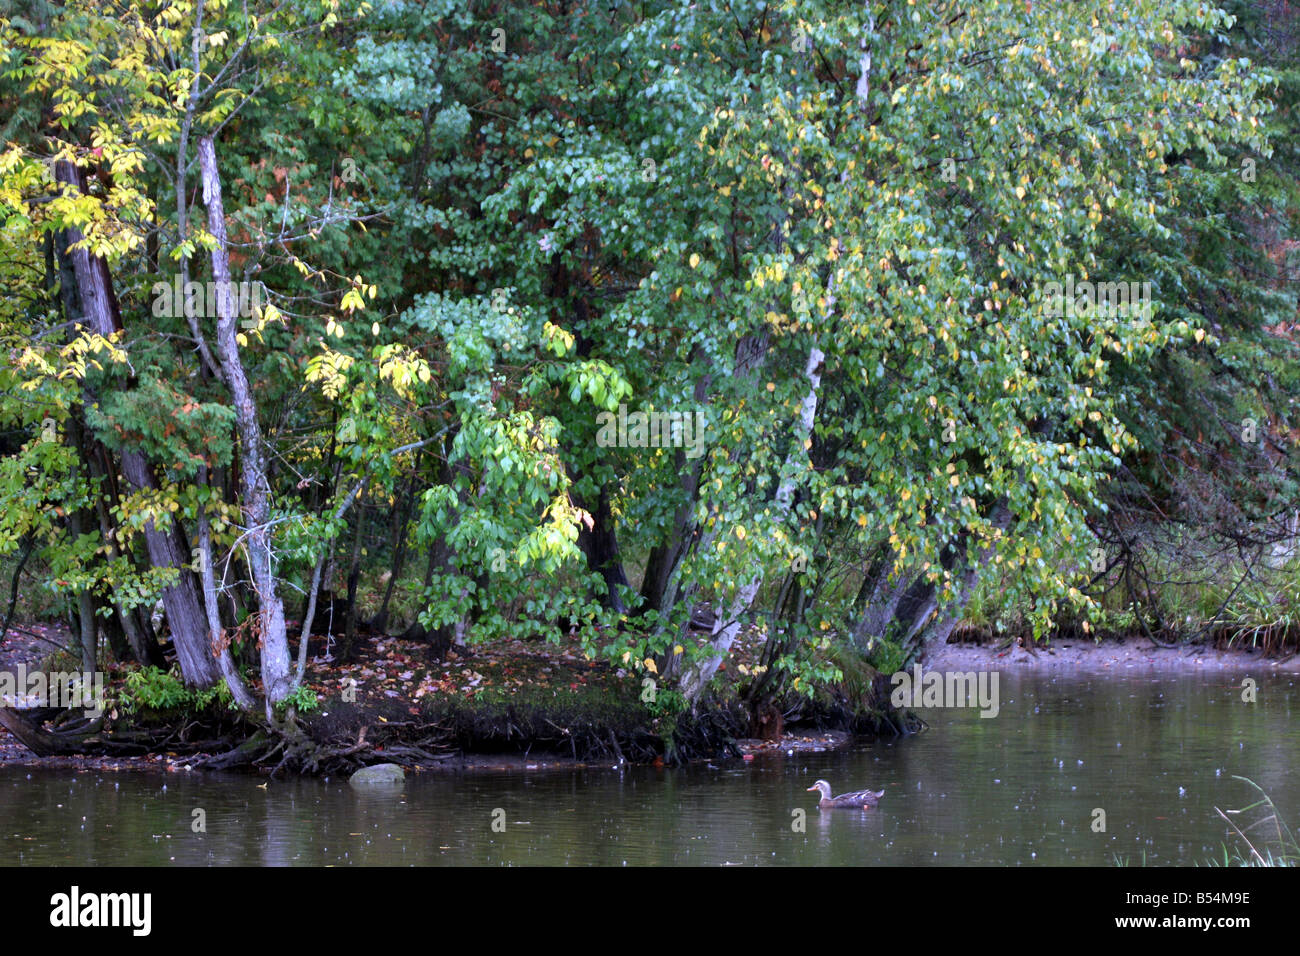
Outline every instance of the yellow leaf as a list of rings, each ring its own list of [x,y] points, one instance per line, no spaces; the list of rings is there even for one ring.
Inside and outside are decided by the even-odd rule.
[[[648,656],[643,662],[646,669],[657,674],[657,667],[653,659]]]
[[[674,646],[674,655],[679,655],[683,653],[684,649],[682,645],[678,644]]]
[[[689,261],[690,267],[693,269],[697,267],[700,261],[700,256],[694,253],[690,256]]]

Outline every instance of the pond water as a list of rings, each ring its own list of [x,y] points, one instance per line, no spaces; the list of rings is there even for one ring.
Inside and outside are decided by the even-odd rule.
[[[391,790],[360,792],[341,779],[271,780],[232,775],[107,773],[0,768],[0,865],[527,865],[531,864],[668,865],[842,864],[847,865],[1193,865],[1219,858],[1233,838],[1214,808],[1244,808],[1256,794],[1232,775],[1247,776],[1264,788],[1292,824],[1300,822],[1300,775],[1293,760],[1300,745],[1300,678],[1257,671],[1258,700],[1242,702],[1241,676],[1225,672],[1192,674],[1130,673],[1105,677],[1002,674],[998,717],[982,719],[976,709],[918,710],[931,726],[921,734],[830,753],[777,755],[678,769],[598,768],[422,774]],[[809,787],[822,777],[839,790],[886,789],[876,811],[819,811]],[[1105,832],[1094,832],[1097,808],[1105,811]],[[197,811],[202,811],[206,832],[192,832]]]

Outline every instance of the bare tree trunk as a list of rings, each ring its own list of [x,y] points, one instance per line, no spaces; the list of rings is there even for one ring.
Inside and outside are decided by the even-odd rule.
[[[416,477],[419,470],[421,453],[417,458],[415,469],[399,502],[395,503],[394,512],[393,547],[394,559],[379,612],[370,626],[382,636],[386,633],[388,624],[388,611],[393,593],[404,568],[408,542],[407,528],[413,506],[413,499]]]
[[[208,229],[215,241],[211,250],[212,278],[217,285],[217,342],[222,364],[233,399],[241,448],[241,485],[250,571],[258,598],[261,646],[261,667],[268,719],[273,705],[285,699],[292,690],[293,683],[283,604],[277,589],[270,523],[270,491],[266,475],[266,463],[256,408],[238,350],[235,307],[232,295],[223,204],[214,143],[211,137],[201,137],[198,147],[204,201],[208,215]]]
[[[96,668],[98,635],[94,596],[89,588],[85,587],[77,593],[78,618],[80,637],[80,646],[83,672],[93,673]],[[78,540],[89,531],[90,516],[87,508],[77,508],[70,511],[67,517],[69,531],[73,540]],[[84,442],[75,439],[74,444],[83,464],[85,460],[84,451]],[[78,433],[74,438],[81,439]]]
[[[340,643],[341,652],[339,659],[345,663],[353,658],[353,647],[355,636],[357,597],[360,570],[361,548],[368,514],[364,508],[358,508],[353,545],[349,560],[349,567],[346,582],[347,587],[346,610],[343,639]]]
[[[85,441],[87,449],[85,457],[89,464],[92,475],[104,483],[103,493],[96,495],[96,514],[102,537],[108,546],[110,558],[132,558],[122,551],[114,534],[107,507],[107,502],[118,500],[111,473],[103,464],[101,456],[106,457],[106,452],[87,433],[79,437]],[[129,609],[114,601],[111,606],[119,619],[121,628],[132,655],[141,665],[163,667],[165,662],[156,638],[151,629],[145,630],[141,625],[142,616],[137,613],[138,609]]]
[[[980,573],[992,556],[994,548],[992,544],[982,547],[973,563],[967,563],[964,551],[965,541],[959,559],[965,564],[960,575],[956,598],[941,609],[935,604],[933,610],[925,610],[924,617],[920,618],[907,635],[907,647],[919,649],[923,655],[946,643],[953,629],[960,619],[972,594]],[[995,533],[1004,531],[1012,524],[1012,513],[1003,500],[994,507],[990,517],[990,523]]]
[[[743,617],[749,610],[763,582],[763,573],[760,569],[738,589],[726,614],[719,614],[713,626],[710,654],[696,664],[684,674],[681,683],[682,693],[692,705],[696,702],[724,659],[740,632]],[[825,354],[814,345],[810,350],[804,376],[809,380],[809,390],[801,402],[799,447],[802,451],[804,439],[811,434],[815,419],[821,375]],[[778,520],[788,513],[793,502],[795,485],[793,456],[798,453],[792,452],[786,463],[786,475],[776,492],[773,509]]]
[[[864,582],[860,596],[861,612],[852,632],[852,643],[864,654],[873,638],[888,638],[897,642],[907,650],[920,650],[923,654],[946,642],[968,603],[981,570],[993,553],[992,543],[981,548],[972,564],[966,553],[969,534],[964,532],[945,547],[940,559],[942,570],[957,572],[956,595],[946,603],[941,602],[937,588],[924,574],[904,573],[889,581],[893,571],[893,553],[886,545],[880,560]],[[1012,515],[1004,500],[994,506],[989,519],[993,534],[1004,531],[1010,526]]]
[[[70,740],[45,730],[25,714],[20,708],[8,707],[0,707],[0,725],[6,729],[28,749],[39,756],[45,756],[78,753],[80,749],[76,740]]]
[[[587,511],[592,517],[592,526],[579,525],[577,545],[586,557],[588,567],[600,575],[605,587],[605,593],[599,596],[602,606],[622,616],[627,610],[622,597],[622,589],[630,589],[623,567],[617,537],[615,521],[610,507],[608,486],[601,485],[594,509],[575,494],[571,496],[577,505]]]
[[[640,594],[645,610],[664,611],[672,606],[676,591],[670,586],[689,548],[690,518],[696,502],[705,459],[702,455],[688,469],[684,451],[680,448],[675,451],[675,463],[680,476],[683,501],[674,513],[672,525],[664,541],[651,549],[640,589]],[[701,407],[706,400],[713,374],[709,373],[698,378],[694,388],[694,401]],[[667,664],[675,665],[676,655],[666,654]],[[699,349],[693,359],[700,360]],[[665,662],[660,662],[661,672]]]
[[[162,600],[185,682],[191,686],[205,688],[217,683],[221,675],[207,648],[206,629],[199,595],[192,573],[188,570],[191,556],[175,519],[163,519],[162,528],[151,520],[143,529],[151,566],[160,569],[177,569],[177,582],[163,589]],[[100,257],[93,257],[84,249],[68,250],[67,246],[80,242],[83,237],[79,229],[69,228],[58,245],[70,264],[70,269],[65,270],[65,279],[72,278],[77,290],[75,298],[81,320],[99,334],[108,337],[122,327],[107,265]],[[141,452],[124,448],[121,455],[121,470],[126,481],[137,490],[157,491],[158,485]],[[70,161],[60,160],[55,163],[55,176],[58,181],[84,192],[79,170]]]
[[[91,674],[96,670],[98,633],[93,594],[86,588],[78,594],[78,607],[80,631],[80,643],[82,670]]]
[[[117,662],[128,662],[136,659],[122,624],[122,617],[118,606],[96,595],[94,601],[97,624],[106,641],[110,660]]]
[[[898,605],[911,582],[904,574],[895,572],[896,552],[888,543],[881,543],[875,559],[869,568],[854,604],[858,619],[851,632],[851,644],[862,653],[867,653],[874,638],[883,634],[887,624],[892,620]]]
[[[314,568],[303,619],[294,683],[295,687],[302,682],[305,674],[309,640],[316,611],[322,574],[334,547],[335,535],[326,540],[324,549]],[[368,479],[363,478],[354,488],[339,506],[332,517],[335,522],[339,521],[364,489]]]
[[[174,192],[177,214],[177,237],[183,243],[188,237],[188,201],[187,174],[189,163],[188,143],[199,106],[201,80],[203,76],[201,65],[201,32],[204,10],[204,2],[199,2],[196,9],[195,30],[195,41],[191,46],[192,77],[186,107],[178,132],[175,173],[173,179]],[[181,304],[177,306],[185,316],[200,356],[202,368],[220,381],[225,382],[223,371],[213,357],[199,322],[199,317]],[[188,256],[180,260],[182,295],[190,277]]]
[[[251,712],[257,703],[239,673],[232,656],[220,619],[218,599],[213,568],[213,553],[210,529],[210,522],[205,505],[200,502],[198,521],[198,541],[199,569],[204,595],[204,606],[207,619],[212,650],[217,659],[219,668],[236,703],[244,712]],[[207,467],[202,465],[199,476],[199,486],[208,485]]]

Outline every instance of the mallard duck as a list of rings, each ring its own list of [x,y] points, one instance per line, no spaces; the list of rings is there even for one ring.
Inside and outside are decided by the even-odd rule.
[[[879,800],[884,794],[884,790],[879,791],[863,790],[842,794],[833,798],[830,784],[823,780],[818,780],[808,791],[818,790],[822,794],[818,805],[822,808],[853,808],[866,809],[876,806]]]

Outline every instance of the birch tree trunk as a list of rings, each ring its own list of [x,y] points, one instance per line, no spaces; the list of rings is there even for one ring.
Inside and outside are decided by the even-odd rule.
[[[272,705],[285,699],[294,687],[283,604],[277,589],[272,548],[270,495],[263,444],[256,408],[238,349],[235,304],[232,294],[223,203],[214,143],[210,135],[200,138],[198,148],[204,203],[207,208],[208,230],[215,240],[211,253],[212,278],[217,288],[217,346],[234,405],[241,452],[241,487],[251,578],[258,597],[261,646],[261,669],[268,719],[272,716]]]
[[[761,569],[738,589],[731,603],[727,614],[719,614],[713,625],[710,653],[686,672],[681,680],[681,691],[690,704],[694,705],[728,653],[740,631],[743,616],[747,614],[764,580]],[[811,433],[815,419],[821,375],[825,354],[814,345],[810,350],[805,375],[809,382],[809,390],[802,400],[800,408],[798,449],[802,450],[806,439]],[[775,495],[774,504],[775,517],[779,520],[789,513],[795,490],[796,452],[786,458],[785,475]]]
[[[680,687],[683,694],[692,706],[696,703],[739,634],[743,616],[748,613],[765,577],[761,569],[736,591],[728,613],[718,615],[713,624],[710,653],[683,675]],[[817,396],[825,354],[814,344],[810,350],[805,372],[810,384],[809,390],[801,402],[798,448],[803,449],[804,441],[812,434],[818,400]],[[787,457],[783,471],[785,475],[775,496],[775,518],[780,519],[789,514],[795,488],[796,452]],[[869,95],[872,55],[865,38],[861,42],[860,76],[855,92],[859,108],[865,112]],[[778,253],[782,247],[788,214],[773,229],[773,240]],[[833,272],[828,281],[828,300],[834,301],[835,278]],[[871,27],[874,31],[874,19],[869,15]],[[786,199],[793,190],[787,188]],[[701,546],[707,546],[709,535]]]
[[[199,568],[211,646],[223,677],[236,703],[243,711],[248,712],[254,709],[256,702],[239,673],[225,638],[225,630],[221,623],[217,600],[209,519],[205,504],[199,504],[198,539]],[[205,466],[200,468],[199,481],[200,486],[209,486],[207,470]]]

